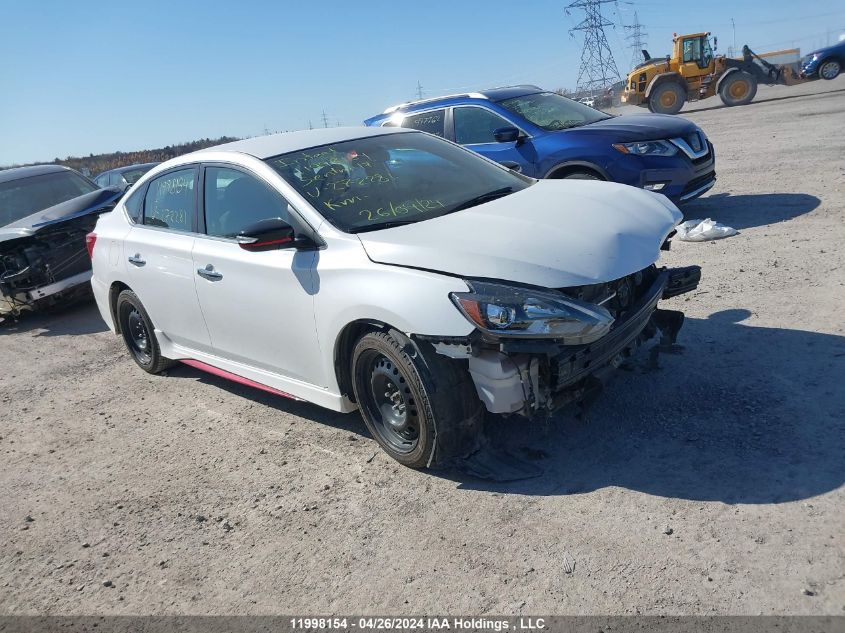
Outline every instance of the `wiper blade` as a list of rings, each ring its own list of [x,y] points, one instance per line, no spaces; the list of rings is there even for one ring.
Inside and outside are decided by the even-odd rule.
[[[509,186],[482,194],[463,202],[452,208],[449,212],[450,213],[462,210],[503,197],[513,192],[513,187]]]
[[[420,220],[403,220],[401,221],[394,221],[356,227],[352,228],[347,232],[354,234],[368,232],[416,223]]]

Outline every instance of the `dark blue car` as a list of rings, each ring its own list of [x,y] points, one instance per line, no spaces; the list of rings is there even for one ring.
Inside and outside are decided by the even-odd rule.
[[[449,139],[526,175],[538,178],[603,179],[661,192],[677,203],[699,197],[716,183],[714,148],[702,130],[688,120],[677,116],[650,114],[613,116],[535,86],[513,86],[401,104],[365,121],[368,126],[401,126],[421,130]]]
[[[845,39],[836,45],[820,49],[809,54],[802,61],[802,73],[805,77],[812,78],[817,77],[828,80],[836,78],[840,73],[842,68],[845,63]]]

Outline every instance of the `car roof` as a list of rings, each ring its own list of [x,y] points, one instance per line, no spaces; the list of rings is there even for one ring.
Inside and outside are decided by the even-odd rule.
[[[67,167],[59,165],[34,165],[32,166],[18,167],[0,170],[0,183],[52,173],[56,173],[64,171],[75,171]]]
[[[482,92],[489,100],[496,102],[512,98],[531,94],[535,94],[546,91],[534,85],[519,85],[517,86],[510,86],[490,89]]]
[[[250,155],[262,160],[290,152],[298,151],[314,147],[369,137],[397,133],[406,133],[414,131],[400,128],[339,127],[280,133],[240,140],[199,150],[190,154],[194,156],[209,152],[236,152]]]
[[[388,108],[381,114],[385,115],[398,111],[402,112],[414,110],[419,108],[465,102],[467,100],[483,100],[496,102],[515,97],[544,92],[543,88],[533,85],[517,85],[493,88],[476,92],[459,93],[401,103]],[[375,119],[380,117],[372,117]]]
[[[126,171],[134,170],[140,168],[146,168],[151,169],[156,166],[160,164],[161,161],[153,161],[155,162],[140,163],[123,166],[110,169],[99,173],[96,177],[99,178],[99,177],[113,172],[122,173]]]
[[[143,163],[128,165],[117,168],[109,171],[123,172],[133,170],[140,168],[151,168],[161,163],[160,161],[151,162]]]

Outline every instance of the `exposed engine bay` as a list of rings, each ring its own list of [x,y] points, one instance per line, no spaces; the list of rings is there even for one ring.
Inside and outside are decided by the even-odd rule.
[[[85,235],[94,229],[99,214],[112,209],[119,195],[111,190],[101,190],[66,202],[27,218],[31,223],[19,222],[0,229],[0,317],[17,316],[23,312],[47,308],[88,292],[91,273],[91,266],[85,243]]]
[[[23,311],[52,305],[63,298],[71,288],[61,282],[74,279],[73,287],[90,279],[91,266],[85,246],[85,235],[93,229],[97,218],[95,214],[71,222],[63,223],[50,230],[45,230],[35,235],[5,242],[0,245],[0,314],[16,315]]]
[[[528,417],[547,415],[572,402],[587,402],[600,392],[604,376],[618,367],[640,347],[653,340],[656,344],[652,349],[652,362],[656,362],[657,353],[673,351],[684,317],[683,312],[657,309],[658,301],[691,291],[698,286],[701,271],[699,266],[669,269],[652,266],[617,280],[594,285],[557,289],[570,297],[604,307],[613,315],[614,322],[611,330],[601,338],[588,344],[564,345],[553,340],[493,339],[478,331],[464,340],[429,339],[436,352],[457,359],[466,359],[479,396],[489,412],[504,414],[518,414]]]

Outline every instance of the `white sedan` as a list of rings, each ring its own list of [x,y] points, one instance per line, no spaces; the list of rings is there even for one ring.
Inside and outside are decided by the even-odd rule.
[[[175,158],[152,169],[129,190],[114,211],[101,217],[88,241],[93,267],[92,285],[101,314],[143,370],[157,374],[177,360],[247,384],[344,412],[360,409],[368,429],[388,454],[405,465],[419,468],[472,452],[484,412],[543,415],[592,391],[598,375],[661,331],[666,343],[674,342],[683,314],[657,309],[658,300],[695,288],[701,272],[697,267],[669,270],[655,265],[667,237],[682,217],[676,206],[659,194],[605,182],[529,179],[443,139],[407,129],[353,128],[288,133],[239,141]]]

